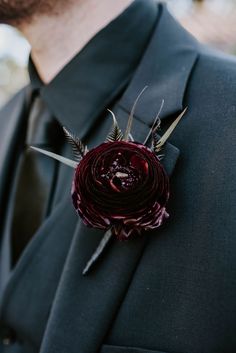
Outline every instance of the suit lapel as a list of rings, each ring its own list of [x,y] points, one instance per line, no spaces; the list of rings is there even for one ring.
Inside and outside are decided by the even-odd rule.
[[[37,233],[35,241],[28,247],[9,283],[5,298],[5,305],[13,294],[13,288],[29,288],[36,269],[42,274],[39,257],[46,254],[51,262],[50,250],[55,244],[57,234],[68,234],[68,238],[58,246],[66,259],[65,265],[63,260],[58,267],[57,276],[51,295],[51,301],[56,291],[40,353],[90,353],[98,350],[119,308],[138,265],[148,239],[148,234],[126,242],[119,242],[113,239],[93,270],[88,276],[82,276],[82,270],[103,236],[102,232],[85,227],[79,219],[75,221],[74,214],[67,201],[61,203]],[[149,88],[138,105],[135,115],[133,134],[136,140],[143,141],[148,133],[150,126],[163,98],[165,99],[165,107],[161,117],[165,118],[176,113],[183,108],[184,93],[187,85],[189,76],[197,58],[195,43],[178,24],[174,21],[165,8],[161,4],[160,9],[162,13],[151,41],[133,79],[116,107],[115,112],[122,128],[126,124],[129,112],[136,96],[147,83]],[[179,155],[179,149],[168,142],[165,147],[163,163],[169,175],[171,175]],[[37,261],[33,261],[32,271],[28,274],[24,270],[37,252]],[[1,164],[5,166],[9,152],[5,151]],[[44,243],[43,238],[53,239],[52,245]],[[9,129],[13,138],[17,119],[15,118],[14,128]],[[108,122],[104,122],[102,129],[108,126]],[[75,223],[78,224],[74,233]],[[46,252],[37,251],[41,248]],[[39,284],[35,283],[36,289]]]
[[[85,265],[93,253],[101,239],[104,233],[87,227],[79,221],[78,222],[73,241],[70,248],[57,291],[40,353],[54,353],[65,352],[76,353],[80,352],[87,353],[95,352],[101,344],[108,329],[124,297],[140,259],[144,250],[148,235],[145,235],[127,242],[120,242],[113,238],[98,262],[88,276],[83,276],[82,272]],[[166,160],[168,160],[169,175],[173,170],[180,151],[169,143],[166,150]],[[138,140],[144,140],[149,130],[148,126],[136,119],[134,120],[134,137]],[[119,108],[116,111],[117,118],[122,125],[127,122],[128,116],[127,112]],[[73,345],[70,339],[73,337]]]
[[[19,145],[19,138],[22,134],[22,130],[24,126],[24,113],[26,109],[25,106],[25,91],[24,89],[16,95],[1,111],[0,116],[0,182],[0,208],[1,212],[0,227],[0,241],[1,245],[0,252],[0,298],[9,274],[10,262],[10,250],[7,236],[3,237],[2,242],[1,240],[4,228],[6,228],[7,220],[7,214],[6,210],[10,207],[12,190],[12,181],[16,168],[15,168],[18,152],[15,146]]]
[[[120,104],[125,110],[130,111],[135,99],[144,86],[148,84],[148,88],[142,97],[141,102],[137,107],[136,112],[136,116],[147,124],[151,124],[164,98],[165,103],[161,115],[162,120],[184,109],[184,96],[190,75],[198,57],[198,43],[188,32],[177,23],[167,10],[165,5],[160,4],[159,13],[160,17],[155,30],[148,47],[134,76],[125,94],[121,99]]]
[[[27,109],[30,93],[28,88],[24,88],[7,104],[1,112],[0,119],[0,181],[0,208],[2,211],[6,209],[6,205],[7,191],[10,186],[12,175],[14,175],[14,164],[18,155],[19,147],[25,126],[27,113]],[[1,213],[1,219],[4,219],[2,212]],[[1,223],[1,227],[3,226]]]
[[[66,190],[63,199],[56,206],[51,214],[37,231],[32,240],[25,249],[9,279],[1,303],[1,320],[15,329],[20,332],[23,339],[30,340],[34,346],[39,346],[41,341],[52,303],[58,284],[72,239],[73,238],[78,218],[72,206],[69,190]]]
[[[102,232],[88,228],[78,221],[77,229],[72,242],[57,291],[51,313],[45,333],[40,353],[89,353],[98,351],[118,310],[132,280],[133,275],[139,263],[148,238],[148,234],[126,242],[120,242],[113,239],[94,268],[88,276],[82,276],[82,270],[96,248],[103,235]],[[165,8],[161,7],[162,14],[152,40],[132,81],[115,109],[116,115],[120,125],[124,128],[132,105],[137,95],[146,84],[150,84],[150,88],[137,107],[134,123],[133,133],[135,140],[144,141],[162,98],[166,98],[165,110],[162,115],[163,119],[169,115],[173,115],[183,108],[184,92],[192,69],[197,57],[196,53],[190,44],[192,40],[188,36],[171,17]],[[165,147],[163,163],[169,175],[171,175],[179,155],[179,149],[168,142]],[[162,231],[160,227],[157,233]],[[103,127],[107,127],[107,122]]]

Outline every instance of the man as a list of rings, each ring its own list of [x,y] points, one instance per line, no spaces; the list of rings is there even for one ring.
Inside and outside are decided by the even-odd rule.
[[[231,353],[236,351],[236,243],[235,239],[236,219],[235,183],[236,63],[234,58],[211,51],[201,45],[174,20],[164,5],[150,0],[87,1],[40,0],[0,0],[0,21],[17,26],[30,42],[32,47],[29,69],[31,83],[14,97],[2,110],[0,116],[0,138],[1,282],[0,352],[45,353],[147,353],[151,352],[216,353]],[[70,151],[61,132],[61,125],[73,131],[91,148],[104,141],[110,127],[107,108],[114,110],[121,127],[126,125],[129,113],[136,98],[145,85],[149,86],[136,107],[132,134],[136,141],[144,142],[163,98],[165,102],[161,115],[161,135],[187,105],[188,110],[166,145],[162,162],[170,177],[171,193],[168,205],[169,219],[164,225],[153,231],[123,242],[113,239],[91,271],[84,277],[82,271],[104,235],[102,231],[86,227],[76,215],[71,203],[70,194],[73,170],[27,148],[33,145],[70,157]]]

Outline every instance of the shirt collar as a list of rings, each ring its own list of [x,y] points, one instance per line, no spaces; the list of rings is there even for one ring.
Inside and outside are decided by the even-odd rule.
[[[41,95],[47,104],[53,115],[59,120],[61,124],[75,131],[82,138],[85,136],[97,117],[102,113],[115,98],[121,94],[130,80],[139,62],[151,36],[155,26],[157,18],[157,6],[155,0],[135,0],[127,9],[107,26],[94,36],[89,42],[57,75],[49,84],[45,85],[41,81],[31,60],[29,60],[29,71],[31,83],[33,89],[39,89]]]

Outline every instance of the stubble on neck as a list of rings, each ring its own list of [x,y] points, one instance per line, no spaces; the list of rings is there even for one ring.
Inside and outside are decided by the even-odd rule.
[[[33,17],[31,21],[21,23],[18,27],[28,40],[31,46],[31,56],[40,77],[45,84],[49,83],[66,64],[88,43],[91,38],[127,8],[134,0],[118,0],[114,2],[110,0],[71,0],[70,4],[67,3],[66,8],[59,7],[51,13],[42,13]]]

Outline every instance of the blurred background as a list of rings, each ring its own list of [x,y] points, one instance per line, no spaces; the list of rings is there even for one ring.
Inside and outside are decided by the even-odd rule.
[[[236,54],[236,0],[167,0],[170,11],[175,15],[185,28],[201,41],[231,54]],[[29,45],[19,32],[8,26],[0,25],[0,106],[6,102],[12,94],[28,82],[27,65],[28,57],[30,49]]]

